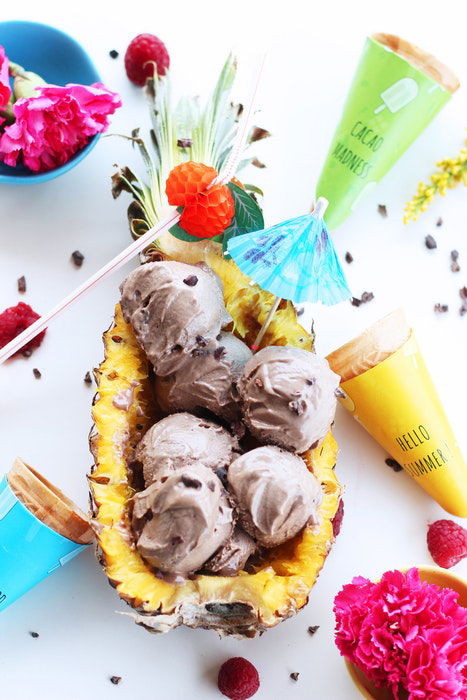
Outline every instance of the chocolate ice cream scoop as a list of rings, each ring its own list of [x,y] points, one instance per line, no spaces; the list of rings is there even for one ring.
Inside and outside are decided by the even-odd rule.
[[[242,401],[244,422],[259,442],[276,444],[298,453],[303,453],[311,447],[317,446],[324,438],[334,418],[336,407],[336,393],[340,379],[338,375],[331,371],[326,360],[313,353],[298,348],[287,346],[269,346],[256,353],[247,363],[238,383],[238,388]]]
[[[252,538],[245,532],[240,527],[236,527],[232,535],[210,559],[203,565],[203,570],[215,573],[221,576],[235,576],[239,571],[244,569],[247,561],[258,549],[256,544]]]
[[[229,488],[238,506],[239,521],[246,531],[263,547],[274,547],[292,538],[307,524],[317,524],[318,520],[317,510],[322,498],[322,490],[320,484],[300,457],[275,446],[264,446],[250,451],[239,457],[230,465],[228,473]]]
[[[234,524],[232,508],[229,503],[228,496],[219,479],[210,469],[200,464],[194,464],[162,478],[134,497],[133,502],[132,525],[137,538],[136,547],[141,556],[151,565],[162,572],[174,575],[186,576],[199,569],[232,534]]]
[[[252,356],[251,350],[239,339],[231,333],[221,332],[214,347],[200,348],[187,363],[175,373],[166,377],[157,377],[155,384],[156,399],[162,410],[167,413],[183,410],[192,411],[204,408],[229,422],[237,422],[240,418],[240,410],[236,383],[246,363]]]
[[[142,265],[132,272],[121,285],[121,307],[125,321],[131,324],[137,339],[158,375],[164,376],[177,370],[191,357],[191,353],[215,343],[220,330],[231,321],[223,303],[222,284],[215,274],[206,264],[190,265],[173,261],[162,261]]]
[[[166,475],[173,471],[187,467],[193,463],[200,462],[205,466],[213,470],[227,468],[239,451],[238,442],[227,430],[210,420],[198,418],[188,413],[178,413],[163,419],[152,426],[146,433],[136,448],[135,459],[142,463],[145,485],[148,486],[162,475]]]

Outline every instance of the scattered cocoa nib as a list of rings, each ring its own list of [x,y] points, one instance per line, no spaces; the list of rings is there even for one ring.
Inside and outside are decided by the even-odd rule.
[[[345,394],[343,390],[342,389],[338,387],[335,391],[334,393],[337,399],[338,398],[345,398]]]
[[[455,273],[459,272],[461,268],[460,267],[458,260],[459,256],[459,252],[456,250],[452,250],[450,255],[451,257],[451,263],[450,267],[451,271]]]
[[[219,346],[219,347],[215,349],[213,355],[215,359],[220,360],[223,356],[225,353],[225,346]]]
[[[22,356],[26,358],[29,358],[32,354],[32,350],[27,349],[22,351]]]
[[[296,314],[297,318],[304,314],[305,308],[302,306],[296,310]]]
[[[298,681],[299,676],[299,672],[292,672],[294,673],[290,673],[290,678],[294,681]]]
[[[177,140],[177,146],[181,148],[188,148],[192,146],[192,139],[188,138],[181,138]]]
[[[459,310],[460,315],[463,316],[467,313],[467,287],[464,287],[459,290],[459,294],[462,301],[462,305]]]
[[[30,631],[29,633],[32,638],[39,638],[39,633],[38,633],[34,631]]]
[[[33,374],[36,379],[40,379],[42,375],[41,376],[41,372],[37,368],[33,368]]]
[[[401,465],[394,459],[389,457],[385,461],[386,465],[392,468],[394,472],[399,472],[403,469]]]
[[[192,287],[196,285],[198,281],[198,277],[195,275],[191,275],[187,277],[182,281],[186,284],[186,285]]]
[[[305,409],[305,402],[302,400],[289,401],[288,406],[289,410],[297,415],[301,415],[304,413]]]
[[[319,629],[319,625],[314,625],[316,626],[309,626],[308,628],[308,632],[310,635],[314,635],[317,631]]]
[[[429,234],[425,238],[425,244],[426,248],[431,250],[437,248],[437,243],[433,236]]]
[[[352,297],[351,302],[352,306],[358,307],[362,304],[367,303],[373,299],[374,299],[374,294],[371,292],[366,292],[366,291],[362,293],[361,298]]]
[[[112,59],[116,59],[119,55],[118,51],[117,51],[114,49],[113,49],[109,51],[109,55]]]
[[[379,204],[377,208],[378,213],[384,218],[387,218],[388,214],[386,205],[380,204]]]
[[[251,143],[270,137],[271,135],[269,131],[263,128],[255,126],[254,125],[250,134],[249,142]]]
[[[448,312],[448,308],[449,308],[447,304],[443,304],[437,303],[434,305],[434,309],[435,313],[444,313]]]
[[[112,684],[117,685],[121,682],[122,678],[119,676],[111,676],[110,679],[109,679]]]
[[[89,371],[87,371],[84,377],[84,382],[89,385],[92,384],[92,379],[91,375]]]
[[[347,251],[345,255],[345,261],[349,264],[353,262],[353,257],[350,252]]]
[[[25,293],[26,291],[26,279],[24,275],[17,279],[18,292],[21,293]]]
[[[450,256],[452,261],[454,261],[458,260],[459,256],[459,252],[455,249],[451,251]]]
[[[266,167],[266,165],[260,161],[259,160],[259,159],[255,157],[252,161],[251,164],[256,167],[262,169]]]
[[[442,226],[443,222],[443,219],[440,217],[439,217],[436,222],[436,226],[438,227]]]
[[[80,251],[76,250],[72,252],[71,257],[72,261],[77,268],[78,266],[78,268],[82,266],[84,260],[84,256]]]

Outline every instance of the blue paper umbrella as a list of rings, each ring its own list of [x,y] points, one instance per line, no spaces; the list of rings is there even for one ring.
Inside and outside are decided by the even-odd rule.
[[[245,234],[229,239],[227,250],[241,270],[264,289],[281,298],[288,299],[296,303],[305,302],[321,302],[327,305],[332,305],[352,297],[345,277],[324,221],[313,214],[308,214],[260,231]]]
[[[231,238],[228,243],[227,250],[241,270],[264,289],[277,296],[275,302],[255,342],[255,347],[259,344],[269,323],[277,308],[281,298],[290,300],[296,303],[305,302],[321,302],[327,305],[332,305],[350,298],[351,294],[325,223],[322,217],[327,204],[323,197],[319,199],[313,213],[288,220],[269,228]]]

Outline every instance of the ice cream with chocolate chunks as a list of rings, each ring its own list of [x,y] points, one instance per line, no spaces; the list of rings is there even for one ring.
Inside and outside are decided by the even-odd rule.
[[[275,446],[264,446],[252,450],[237,458],[231,465],[228,471],[229,488],[236,502],[241,526],[261,545],[269,548],[282,544],[294,536],[307,524],[318,524],[317,510],[322,500],[322,490],[318,481],[308,470],[302,458]]]
[[[339,385],[339,376],[331,371],[326,360],[313,353],[298,348],[287,346],[269,346],[256,353],[247,363],[238,384],[238,388],[242,402],[244,422],[257,440],[262,443],[278,445],[294,452],[301,453],[319,444],[325,437],[333,421],[336,408],[336,391]]]
[[[232,321],[224,306],[221,281],[205,264],[190,265],[173,261],[161,261],[142,265],[132,272],[121,285],[121,307],[124,318],[132,327],[137,339],[153,366],[157,375],[164,376],[177,371],[192,357],[192,352],[199,350],[199,337],[203,338],[207,347],[215,344],[220,330]]]

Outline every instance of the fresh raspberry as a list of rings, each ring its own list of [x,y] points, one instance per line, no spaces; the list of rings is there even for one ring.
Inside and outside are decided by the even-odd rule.
[[[6,345],[24,330],[41,317],[27,304],[20,302],[16,306],[8,308],[0,314],[0,349]],[[44,337],[46,331],[44,330],[15,353],[15,356],[31,352],[40,345]]]
[[[126,51],[124,60],[126,72],[129,79],[138,86],[144,86],[147,78],[153,76],[156,68],[159,75],[164,75],[170,64],[170,58],[164,43],[154,35],[147,33],[137,35],[131,42]]]
[[[207,188],[217,175],[217,171],[212,167],[192,161],[188,161],[181,164],[172,169],[166,182],[166,193],[169,203],[174,206],[185,206],[192,201],[202,192]]]
[[[438,566],[445,568],[450,568],[467,556],[467,530],[451,520],[444,519],[433,522],[429,527],[427,534],[427,542],[428,548],[433,559]]]
[[[219,671],[218,678],[218,687],[220,692],[232,700],[245,700],[253,696],[259,688],[260,684],[259,675],[255,667],[247,660],[241,657],[234,657],[223,663]]]
[[[334,517],[332,521],[333,534],[335,538],[339,535],[344,515],[344,503],[341,498],[338,508]]]

